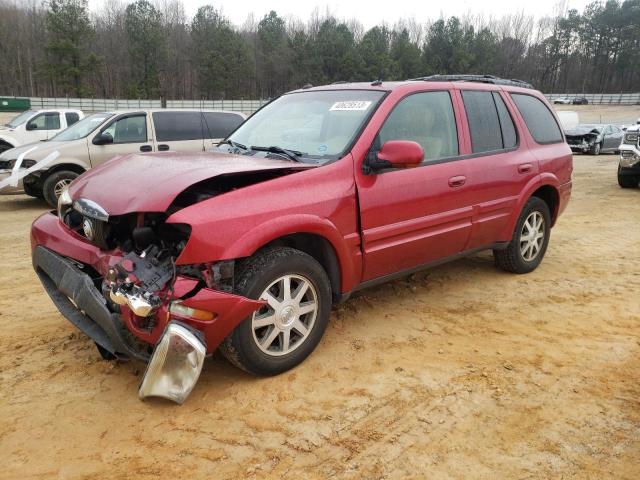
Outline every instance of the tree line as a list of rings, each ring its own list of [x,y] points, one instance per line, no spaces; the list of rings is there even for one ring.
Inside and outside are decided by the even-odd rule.
[[[365,29],[357,20],[345,20],[318,9],[305,21],[271,12],[257,20],[251,13],[241,26],[233,25],[214,5],[201,6],[192,18],[187,17],[181,0],[138,0],[129,4],[118,0],[104,0],[97,11],[89,11],[86,0],[0,0],[0,95],[70,97],[210,99],[269,98],[307,84],[319,85],[339,81],[400,80],[434,74],[468,73],[489,74],[529,81],[544,92],[612,93],[640,90],[640,0],[593,2],[582,11],[561,10],[540,19],[520,14],[496,18],[469,15],[425,21],[410,19]]]

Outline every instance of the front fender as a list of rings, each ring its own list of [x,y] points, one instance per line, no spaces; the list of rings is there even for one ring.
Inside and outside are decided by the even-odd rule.
[[[4,143],[8,144],[13,148],[18,147],[20,143],[16,138],[6,134],[0,134],[0,143]]]
[[[359,236],[355,233],[343,236],[335,226],[328,219],[309,214],[291,214],[268,219],[245,232],[229,245],[212,246],[206,232],[194,227],[187,245],[177,260],[177,264],[190,264],[207,262],[212,258],[223,260],[241,258],[250,256],[263,246],[277,239],[288,235],[304,233],[317,235],[327,240],[333,248],[338,259],[341,276],[341,291],[348,291],[358,283],[360,270],[356,264],[359,257]]]

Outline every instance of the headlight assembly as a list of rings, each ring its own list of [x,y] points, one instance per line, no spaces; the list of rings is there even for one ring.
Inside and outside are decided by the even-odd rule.
[[[69,193],[68,188],[65,188],[58,198],[57,209],[58,215],[61,221],[64,222],[64,217],[66,213],[72,204],[72,199]]]

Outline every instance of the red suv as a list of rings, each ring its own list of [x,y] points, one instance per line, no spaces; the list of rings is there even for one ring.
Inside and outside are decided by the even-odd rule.
[[[136,358],[149,362],[139,391],[140,397],[161,396],[182,403],[195,384],[205,356],[219,347],[230,362],[254,374],[273,375],[296,366],[313,351],[325,331],[333,304],[366,287],[481,250],[493,249],[497,266],[512,273],[529,273],[541,263],[547,249],[551,227],[567,205],[571,189],[572,156],[552,109],[542,95],[523,82],[503,80],[494,77],[440,76],[401,82],[350,83],[300,89],[281,96],[254,114],[221,144],[216,152],[188,154],[170,152],[121,156],[80,176],[59,198],[58,212],[41,215],[34,223],[31,232],[34,269],[62,314],[95,341],[103,357]]]

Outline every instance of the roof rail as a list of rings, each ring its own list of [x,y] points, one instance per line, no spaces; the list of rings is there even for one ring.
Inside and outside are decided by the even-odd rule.
[[[505,79],[490,75],[455,74],[445,75],[438,74],[429,76],[409,79],[411,81],[453,81],[472,82],[487,83],[501,85],[506,85],[532,89],[534,88],[530,83],[516,79]]]

